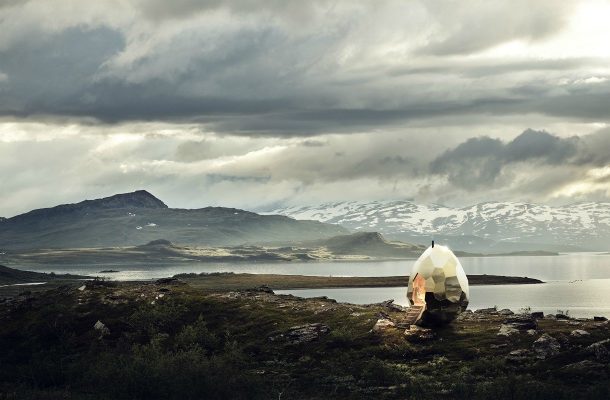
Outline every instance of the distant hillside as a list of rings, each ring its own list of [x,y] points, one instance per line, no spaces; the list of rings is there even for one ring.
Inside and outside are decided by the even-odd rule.
[[[0,285],[7,285],[36,282],[44,282],[52,280],[73,279],[86,278],[76,275],[65,275],[41,273],[29,271],[24,271],[7,267],[0,264]]]
[[[394,257],[398,258],[405,257],[419,257],[426,247],[422,245],[418,245],[399,242],[393,242],[387,241],[379,232],[359,232],[354,234],[334,236],[330,238],[306,242],[302,244],[307,247],[316,247],[321,246],[325,247],[334,254],[341,255],[364,255],[372,257]]]
[[[257,246],[251,245],[220,247],[192,246],[177,245],[163,239],[152,241],[143,245],[114,247],[12,250],[0,257],[5,264],[20,265],[54,265],[101,264],[110,263],[114,265],[134,263],[154,264],[161,263],[167,264],[193,261],[204,262],[218,262],[261,261],[270,262],[279,261],[283,262],[298,261],[367,260],[379,258],[416,258],[423,252],[424,246],[395,242],[389,242],[376,232],[363,232],[347,235],[340,235],[325,239],[297,242],[289,246]]]
[[[610,203],[581,203],[563,207],[552,207],[544,205],[508,202],[488,202],[462,208],[454,208],[437,205],[422,205],[407,201],[386,201],[364,202],[353,201],[298,207],[271,209],[269,213],[285,215],[298,219],[317,220],[323,222],[337,224],[356,231],[378,231],[391,240],[399,240],[412,243],[427,244],[433,238],[456,249],[473,252],[498,253],[544,250],[554,252],[559,251],[608,250],[610,241]]]
[[[0,250],[5,249],[102,247],[133,246],[162,238],[175,243],[190,245],[225,246],[276,241],[288,242],[320,239],[348,233],[346,228],[316,221],[298,221],[285,216],[273,215],[262,215],[238,209],[217,207],[208,207],[200,209],[172,209],[148,192],[141,190],[132,193],[120,194],[100,199],[36,210],[0,221]]]

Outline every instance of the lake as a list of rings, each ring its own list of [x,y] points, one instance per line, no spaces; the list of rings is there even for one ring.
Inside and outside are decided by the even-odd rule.
[[[532,277],[544,280],[545,284],[529,285],[472,286],[470,308],[475,309],[495,306],[516,310],[529,306],[539,311],[554,312],[568,309],[571,315],[586,317],[597,315],[610,316],[610,255],[593,253],[571,253],[555,256],[463,257],[460,260],[467,274],[485,274]],[[344,261],[338,262],[246,263],[206,263],[196,262],[166,265],[160,264],[120,264],[45,266],[25,266],[21,268],[42,272],[71,273],[106,277],[119,280],[130,280],[153,279],[170,276],[181,273],[220,272],[286,274],[324,276],[385,276],[408,275],[415,260],[394,260],[375,262],[358,262]],[[301,296],[326,296],[354,303],[371,303],[393,298],[398,304],[406,304],[406,278],[404,288],[395,288],[323,289],[282,291],[278,293],[290,293]],[[119,273],[98,273],[106,269],[116,269]]]
[[[134,263],[122,264],[66,265],[26,265],[20,266],[8,265],[12,267],[40,272],[69,273],[107,277],[119,280],[130,280],[153,279],[191,272],[229,272],[324,276],[396,276],[409,274],[415,260],[376,261],[294,262],[285,263],[255,262],[231,263],[197,262],[188,262],[177,264],[140,264]],[[546,281],[559,280],[610,279],[610,255],[593,253],[570,253],[556,256],[461,257],[460,260],[467,274],[488,274],[512,276],[526,276]],[[99,273],[100,270],[118,269],[119,273]]]
[[[470,286],[470,301],[469,308],[474,310],[496,306],[500,308],[508,308],[514,311],[527,307],[531,307],[532,311],[542,311],[546,314],[555,313],[559,310],[569,311],[569,315],[576,317],[610,316],[610,279],[594,279],[579,281],[557,281],[534,285],[504,285]],[[366,304],[379,302],[393,298],[396,304],[409,305],[406,296],[407,286],[390,288],[350,288],[291,290],[275,291],[279,294],[291,294],[302,297],[309,297],[326,296],[341,302],[348,302],[358,304]]]

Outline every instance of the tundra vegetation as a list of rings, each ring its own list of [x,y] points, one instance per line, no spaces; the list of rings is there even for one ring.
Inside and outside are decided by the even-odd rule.
[[[408,328],[400,322],[405,312],[391,302],[372,305],[341,304],[326,298],[305,299],[275,294],[266,286],[248,290],[225,290],[197,288],[177,279],[165,279],[152,283],[118,283],[96,280],[77,287],[70,285],[57,287],[46,292],[26,293],[3,299],[0,308],[0,399],[166,399],[371,398],[402,398],[543,399],[610,398],[608,351],[610,332],[607,321],[582,320],[529,313],[513,315],[511,311],[494,309],[465,313],[450,325],[429,330]]]

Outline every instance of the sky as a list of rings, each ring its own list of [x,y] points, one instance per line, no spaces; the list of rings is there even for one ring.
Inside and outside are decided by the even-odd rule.
[[[395,1],[185,0],[80,1],[76,0],[0,0],[0,216],[9,217],[32,209],[144,189],[149,191],[172,207],[195,208],[213,205],[258,210],[338,201],[409,200],[460,207],[484,201],[523,201],[554,205],[610,199],[610,1],[448,0]]]

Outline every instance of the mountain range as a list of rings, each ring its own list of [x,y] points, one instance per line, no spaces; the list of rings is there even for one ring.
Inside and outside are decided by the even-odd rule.
[[[137,246],[160,239],[187,246],[221,247],[250,245],[279,247],[295,245],[310,248],[325,247],[334,254],[359,254],[391,256],[420,251],[420,245],[429,245],[431,238],[458,250],[475,253],[504,253],[535,250],[558,251],[608,250],[610,237],[610,203],[581,203],[562,207],[510,202],[488,202],[462,208],[455,208],[438,205],[423,205],[408,201],[343,202],[273,209],[260,214],[235,208],[211,207],[196,209],[169,208],[166,204],[144,189],[99,199],[35,210],[9,218],[0,218],[0,250],[91,248]],[[412,243],[388,243],[383,239]],[[351,232],[362,233],[367,235],[350,235]]]
[[[561,251],[582,251],[586,250],[607,251],[610,247],[610,203],[581,203],[560,207],[514,202],[488,202],[461,208],[455,208],[438,205],[423,205],[408,201],[382,201],[366,202],[350,201],[308,206],[297,206],[267,210],[266,213],[284,215],[300,220],[312,220],[339,225],[355,231],[378,231],[391,240],[399,240],[414,243],[427,244],[433,239],[464,251],[491,253],[534,250]]]
[[[262,215],[234,208],[208,207],[197,209],[178,209],[169,207],[147,191],[140,190],[130,193],[119,194],[105,198],[35,210],[0,221],[0,249],[73,248],[131,246],[139,245],[158,239],[163,239],[186,245],[225,246],[270,242],[285,243],[321,239],[349,233],[347,229],[341,226],[313,221],[300,221],[281,215]]]

